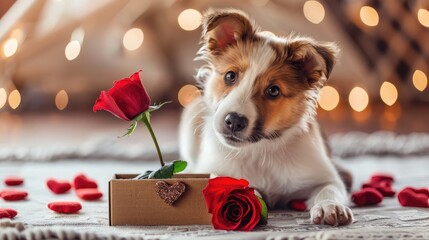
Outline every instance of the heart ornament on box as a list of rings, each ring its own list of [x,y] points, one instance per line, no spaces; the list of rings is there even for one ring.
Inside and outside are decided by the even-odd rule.
[[[166,203],[170,205],[173,205],[180,197],[186,190],[186,185],[182,182],[175,182],[175,183],[171,185],[164,181],[158,181],[155,185],[155,190],[159,197]]]

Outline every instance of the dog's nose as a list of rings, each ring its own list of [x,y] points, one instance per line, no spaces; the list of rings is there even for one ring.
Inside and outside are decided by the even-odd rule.
[[[248,124],[248,120],[246,117],[239,114],[235,112],[232,112],[227,114],[224,120],[226,126],[232,133],[241,131],[246,128]]]

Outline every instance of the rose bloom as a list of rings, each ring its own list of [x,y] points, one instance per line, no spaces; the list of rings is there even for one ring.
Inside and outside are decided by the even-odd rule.
[[[233,230],[250,231],[260,222],[262,207],[260,202],[254,192],[254,188],[249,188],[249,183],[243,179],[240,180],[228,177],[218,177],[210,180],[203,192],[209,213],[212,213],[212,223],[215,229],[228,230]]]
[[[101,110],[105,110],[122,119],[126,121],[131,121],[140,114],[148,109],[151,101],[150,98],[142,84],[139,74],[140,71],[135,73],[128,78],[123,79],[115,82],[113,87],[107,91],[102,91],[100,96],[93,107],[94,112]]]

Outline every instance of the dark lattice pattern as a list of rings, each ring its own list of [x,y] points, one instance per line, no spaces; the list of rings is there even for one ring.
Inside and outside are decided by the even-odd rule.
[[[417,13],[420,7],[429,7],[424,5],[425,1],[410,0],[380,1],[382,0],[361,1],[356,5],[356,1],[346,0],[326,0],[325,4],[330,8],[332,13],[336,16],[359,50],[366,61],[368,68],[382,81],[388,80],[394,82],[410,82],[415,69],[421,70],[427,73],[429,69],[429,28],[423,26],[418,22]],[[362,5],[372,6],[378,13],[379,17],[379,24],[374,27],[365,26],[357,16],[351,13],[358,13]]]

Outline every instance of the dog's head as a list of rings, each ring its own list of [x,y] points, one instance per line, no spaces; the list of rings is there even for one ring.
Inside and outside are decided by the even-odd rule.
[[[199,52],[197,59],[205,60],[208,64],[199,71],[203,76],[204,97],[213,114],[213,123],[216,134],[222,143],[231,147],[240,147],[266,139],[278,138],[296,126],[304,131],[307,127],[309,121],[314,117],[319,91],[326,81],[334,65],[338,51],[336,45],[332,43],[319,43],[312,39],[294,36],[285,38],[277,37],[260,31],[249,17],[241,11],[229,9],[227,10],[209,10],[204,14],[203,23],[202,47]]]

